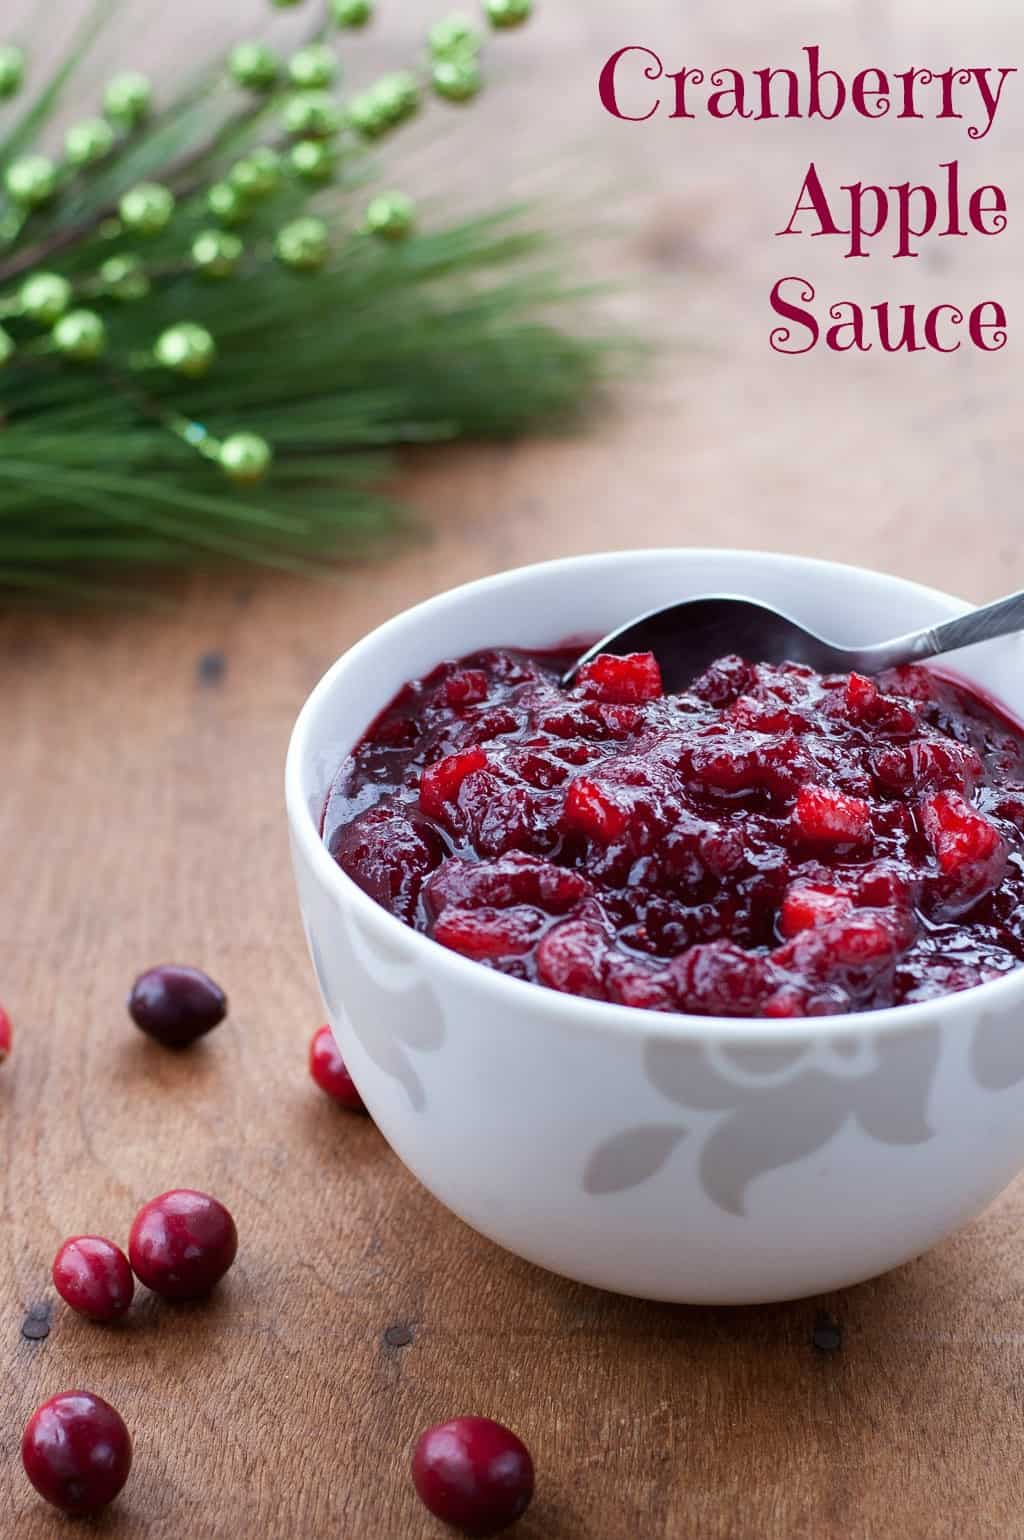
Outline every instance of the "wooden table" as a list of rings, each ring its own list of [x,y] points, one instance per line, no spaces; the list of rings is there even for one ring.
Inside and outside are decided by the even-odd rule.
[[[1018,1183],[965,1232],[909,1267],[838,1296],[763,1309],[694,1310],[627,1301],[567,1283],[509,1257],[447,1214],[407,1175],[370,1124],[338,1113],[308,1082],[304,1053],[320,1012],[294,904],[281,802],[282,763],[291,722],[307,691],[342,648],[389,613],[446,585],[520,561],[599,547],[684,542],[771,546],[888,566],[981,599],[1022,582],[1019,345],[990,360],[778,360],[767,347],[766,288],[798,255],[820,282],[858,292],[1024,296],[1020,236],[906,275],[878,262],[851,276],[833,256],[775,251],[769,232],[801,178],[809,141],[799,133],[725,135],[663,123],[646,134],[600,116],[595,71],[628,31],[682,62],[779,62],[811,35],[860,60],[1017,59],[1024,25],[995,3],[819,6],[692,3],[686,29],[667,0],[635,0],[627,25],[613,0],[563,0],[527,40],[472,137],[413,149],[415,172],[478,202],[539,187],[554,150],[563,186],[603,189],[609,234],[585,259],[626,281],[612,310],[673,344],[581,440],[439,453],[410,466],[407,488],[433,535],[390,561],[320,586],[243,574],[185,584],[171,614],[0,618],[0,994],[17,1024],[16,1053],[0,1075],[1,1529],[21,1540],[66,1532],[27,1488],[16,1453],[22,1423],[39,1400],[78,1383],[111,1397],[136,1433],[136,1469],[123,1498],[94,1532],[150,1540],[394,1540],[439,1534],[413,1496],[406,1472],[409,1441],[426,1422],[469,1409],[509,1420],[534,1449],[540,1485],[522,1540],[988,1540],[1024,1536],[1021,1385],[1024,1186]],[[65,1234],[92,1229],[123,1240],[138,1204],[172,1184],[209,1188],[234,1209],[243,1239],[237,1268],[210,1304],[173,1309],[143,1294],[123,1327],[92,1329],[55,1302],[48,1264]],[[136,971],[166,957],[208,967],[232,998],[229,1022],[192,1054],[171,1057],[134,1032],[122,1002]],[[159,60],[162,47],[239,31],[229,0],[139,4],[135,58]],[[968,156],[994,180],[1019,178],[1021,137],[1007,132]],[[880,152],[841,131],[827,141],[836,171]],[[395,25],[412,36],[437,6],[414,0]]]

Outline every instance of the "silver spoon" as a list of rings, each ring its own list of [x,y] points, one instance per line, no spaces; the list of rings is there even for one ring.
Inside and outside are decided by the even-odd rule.
[[[775,663],[790,661],[809,665],[820,672],[839,673],[855,671],[870,675],[889,667],[915,662],[1024,629],[1024,590],[943,623],[888,641],[856,648],[840,646],[807,629],[791,617],[760,602],[734,595],[715,595],[684,601],[643,615],[616,630],[588,649],[562,678],[563,687],[571,686],[580,667],[600,653],[653,652],[659,664],[666,693],[685,690],[704,669],[724,654],[738,654],[752,661]]]

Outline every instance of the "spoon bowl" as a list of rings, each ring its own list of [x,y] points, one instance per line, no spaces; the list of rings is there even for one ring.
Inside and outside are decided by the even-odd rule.
[[[563,687],[571,687],[580,668],[600,653],[652,652],[657,659],[666,693],[683,691],[715,660],[730,653],[764,663],[794,662],[811,666],[819,672],[876,674],[887,668],[919,661],[1024,629],[1024,592],[1019,592],[950,621],[889,640],[857,647],[841,646],[817,634],[786,613],[760,601],[729,594],[703,596],[647,612],[613,631],[589,648],[562,678]]]

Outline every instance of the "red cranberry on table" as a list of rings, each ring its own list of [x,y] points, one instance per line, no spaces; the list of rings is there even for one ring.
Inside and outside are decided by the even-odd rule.
[[[314,1035],[310,1044],[309,1063],[312,1078],[319,1088],[340,1104],[353,1111],[366,1111],[364,1104],[340,1053],[329,1025],[323,1025]]]
[[[230,1268],[237,1254],[237,1230],[231,1214],[217,1199],[193,1189],[172,1190],[151,1200],[139,1211],[132,1225],[129,1246],[130,1263],[140,1282],[157,1294],[170,1300],[190,1300],[208,1295]]]
[[[109,1322],[124,1314],[130,1306],[134,1292],[134,1279],[128,1259],[120,1248],[102,1237],[87,1235],[70,1238],[63,1243],[54,1260],[52,1271],[53,1281],[58,1293],[72,1309],[96,1322]]]
[[[0,1065],[11,1052],[12,1042],[12,1027],[10,1019],[5,1010],[0,1005]]]
[[[128,1001],[129,1012],[136,1025],[145,1033],[166,1046],[174,1048],[186,1047],[218,1025],[227,1014],[228,1002],[224,991],[202,971],[188,966],[169,964],[148,969],[135,980]]]
[[[529,1450],[511,1430],[490,1418],[464,1416],[426,1429],[417,1440],[412,1459],[412,1477],[418,1495],[433,1516],[473,1537],[497,1534],[520,1518],[530,1503],[534,1488],[534,1469]]]
[[[78,1390],[59,1394],[38,1408],[32,1415],[23,1434],[21,1450],[24,1469],[33,1486],[44,1499],[72,1517],[97,1513],[117,1496],[127,1480],[132,1465],[132,1444],[128,1429],[117,1411],[101,1398],[89,1392]]]

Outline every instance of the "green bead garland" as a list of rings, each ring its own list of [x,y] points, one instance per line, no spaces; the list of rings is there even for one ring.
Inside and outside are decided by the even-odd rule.
[[[219,463],[227,476],[240,484],[251,484],[262,479],[270,468],[272,453],[270,446],[264,438],[252,432],[238,432],[228,437],[221,445],[218,456]]]
[[[322,140],[302,140],[292,148],[289,156],[293,171],[304,180],[319,184],[328,182],[334,174],[336,162],[334,150],[330,144]]]
[[[8,364],[13,356],[15,351],[15,344],[9,333],[0,325],[0,368]]]
[[[131,189],[122,196],[119,206],[120,218],[125,227],[142,235],[152,237],[162,232],[170,221],[175,207],[175,199],[170,190],[161,184],[144,182]]]
[[[135,128],[149,115],[152,99],[152,89],[148,78],[137,72],[129,71],[119,75],[110,81],[104,94],[103,105],[106,116],[114,122],[128,128]]]
[[[38,272],[27,278],[20,288],[18,297],[22,313],[26,318],[45,326],[53,326],[68,309],[72,298],[72,287],[69,281],[58,273]]]
[[[335,81],[338,71],[338,61],[332,50],[324,44],[315,43],[302,48],[291,57],[288,63],[288,74],[292,85],[301,90],[322,90],[328,87]]]
[[[396,241],[407,238],[415,228],[417,210],[414,201],[403,193],[393,192],[379,195],[372,200],[366,212],[364,227],[368,233],[387,240]]]
[[[19,91],[23,83],[26,63],[24,52],[15,45],[1,45],[0,50],[0,99],[9,99]]]
[[[81,362],[91,362],[101,357],[106,345],[106,331],[101,317],[91,310],[80,309],[69,312],[58,321],[53,330],[53,341],[58,351],[70,359]]]
[[[480,31],[465,14],[457,13],[436,23],[429,31],[428,44],[434,59],[445,59],[479,52],[482,42]]]
[[[207,373],[216,356],[215,340],[207,329],[195,323],[181,322],[166,329],[158,338],[154,348],[154,357],[163,367],[189,378],[200,378]]]
[[[280,63],[278,57],[268,46],[257,40],[239,43],[232,51],[228,60],[228,73],[237,84],[248,90],[260,92],[272,90],[278,78]]]
[[[330,11],[335,22],[339,27],[352,28],[360,28],[366,26],[373,17],[373,0],[330,0]]]
[[[275,247],[278,258],[287,266],[297,271],[310,272],[322,268],[329,254],[329,240],[327,228],[323,221],[312,216],[304,216],[283,227],[278,235]]]
[[[30,154],[12,162],[6,169],[4,180],[6,191],[13,202],[25,208],[35,208],[49,201],[57,191],[57,171],[55,165],[48,157],[37,154]]]
[[[99,278],[105,292],[112,298],[123,303],[137,302],[145,298],[150,292],[150,280],[140,259],[130,254],[125,254],[105,259],[99,270]]]
[[[203,275],[212,279],[222,279],[233,275],[244,253],[243,243],[238,237],[228,232],[219,230],[206,230],[196,236],[191,248],[192,263]]]
[[[68,129],[65,139],[65,159],[76,168],[85,168],[96,164],[110,154],[115,145],[115,134],[109,122],[103,118],[90,118],[73,125]]]
[[[482,80],[479,66],[474,56],[465,55],[458,57],[438,60],[433,67],[432,82],[435,93],[447,100],[460,103],[473,99],[481,90]]]
[[[343,115],[339,104],[327,93],[320,91],[309,91],[296,96],[287,104],[283,117],[283,125],[285,132],[294,137],[313,138],[329,137],[338,132],[343,122]]]
[[[532,0],[484,0],[484,10],[491,24],[496,28],[509,28],[521,25],[531,18],[533,7]]]

